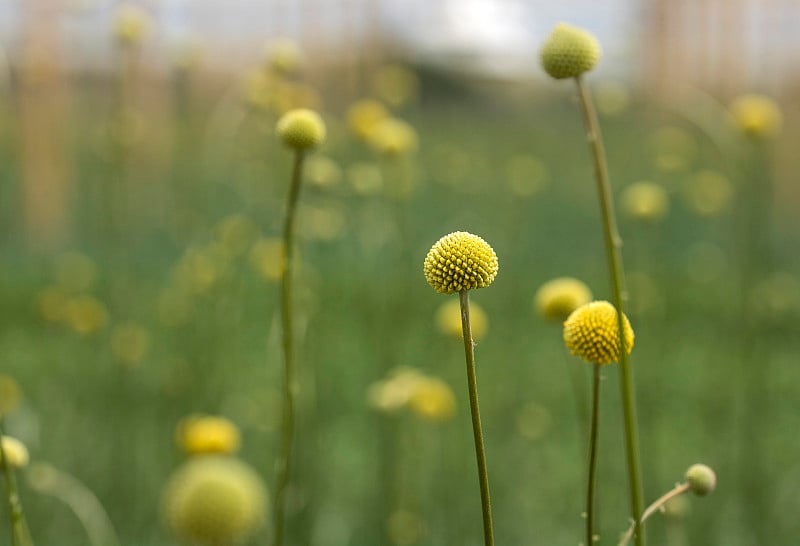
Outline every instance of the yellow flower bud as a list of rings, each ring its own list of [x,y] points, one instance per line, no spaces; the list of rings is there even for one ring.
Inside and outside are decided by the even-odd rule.
[[[370,139],[371,144],[375,150],[386,155],[396,157],[406,155],[415,152],[418,146],[418,139],[417,134],[413,127],[406,122],[395,118],[385,118],[374,127]]]
[[[592,69],[598,63],[601,53],[600,47],[595,37],[586,30],[564,23],[559,23],[554,29],[545,42],[540,53],[540,57],[543,68],[550,76],[556,79],[562,79],[576,77]]]
[[[499,268],[498,258],[490,245],[480,237],[466,232],[454,232],[439,239],[428,252],[424,262],[424,274],[429,284],[439,293],[451,294],[466,290],[482,288],[490,285],[496,276]]]
[[[439,330],[446,335],[451,335],[461,339],[463,334],[460,305],[459,301],[453,299],[447,301],[440,306],[436,313],[436,323]],[[484,336],[488,329],[488,318],[482,307],[473,300],[470,304],[470,314],[472,334],[474,340],[478,340]]]
[[[629,185],[623,192],[621,196],[622,209],[627,215],[636,220],[655,223],[664,219],[668,212],[669,208],[669,203],[668,196],[663,187],[656,183],[643,181]]]
[[[736,125],[741,132],[754,137],[771,137],[779,134],[782,124],[782,113],[776,102],[767,96],[756,94],[747,94],[735,99],[731,105],[730,109]]]
[[[114,24],[114,33],[117,41],[124,45],[135,45],[143,41],[143,40],[150,31],[151,21],[148,14],[136,6],[125,4],[119,7]]]
[[[389,113],[385,106],[378,101],[370,99],[363,99],[352,104],[348,110],[347,115],[347,122],[348,126],[353,133],[360,138],[366,140],[370,138],[376,127],[385,119],[389,117]]]
[[[442,380],[436,378],[426,377],[417,382],[409,400],[409,406],[416,414],[425,419],[436,421],[445,421],[451,418],[455,415],[456,407],[456,400],[452,390],[448,384]]]
[[[619,337],[618,318],[616,308],[610,303],[606,301],[593,301],[578,308],[568,317],[564,324],[563,338],[566,346],[574,356],[578,356],[590,363],[604,365],[619,361]],[[627,317],[623,315],[626,351],[630,354],[634,341],[634,334]]]
[[[716,487],[716,474],[711,468],[703,464],[694,464],[686,472],[685,478],[692,492],[699,496],[704,496],[713,492]]]
[[[539,314],[547,319],[562,322],[577,308],[592,300],[592,293],[588,286],[580,280],[569,277],[559,277],[551,280],[543,284],[537,291],[534,297],[534,305]]]
[[[232,454],[237,452],[240,446],[240,435],[238,427],[230,420],[223,417],[200,415],[192,415],[181,420],[176,430],[176,442],[187,454],[192,455],[217,453],[215,454]]]
[[[289,147],[298,150],[304,150],[312,148],[320,144],[325,139],[326,133],[326,127],[321,117],[316,112],[306,109],[296,109],[290,111],[285,114],[278,120],[276,128],[277,134],[284,144]]]
[[[7,459],[8,464],[11,468],[20,469],[26,467],[29,461],[29,454],[25,445],[16,438],[5,435],[0,438],[2,445],[2,451]],[[2,461],[2,456],[0,456],[0,461]]]

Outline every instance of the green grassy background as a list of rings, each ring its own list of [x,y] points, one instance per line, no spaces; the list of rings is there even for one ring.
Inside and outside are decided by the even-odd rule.
[[[421,264],[430,245],[447,232],[467,229],[492,243],[501,269],[494,285],[471,296],[488,312],[490,329],[475,349],[498,544],[575,545],[581,540],[586,451],[567,367],[589,373],[589,367],[565,353],[559,328],[534,313],[532,295],[543,282],[564,274],[584,279],[599,299],[611,298],[591,164],[572,87],[565,84],[558,94],[521,101],[437,93],[398,114],[417,127],[421,149],[410,161],[419,184],[407,200],[357,194],[346,179],[331,187],[306,186],[301,197],[298,289],[300,391],[295,484],[288,543],[333,546],[391,543],[384,530],[388,512],[401,509],[417,516],[426,529],[415,545],[480,544],[479,502],[461,343],[438,332],[433,314],[445,300],[425,283]],[[292,159],[271,134],[275,117],[226,105],[197,104],[183,117],[141,115],[141,136],[125,148],[106,138],[114,107],[86,92],[71,99],[67,152],[71,162],[71,226],[65,243],[52,251],[30,250],[24,230],[17,118],[10,107],[0,143],[0,182],[3,262],[0,268],[0,358],[2,373],[15,378],[25,392],[22,406],[8,417],[8,431],[27,442],[33,461],[46,461],[82,480],[102,500],[125,546],[174,544],[161,518],[161,488],[183,458],[173,441],[176,422],[191,412],[221,413],[240,425],[243,436],[242,458],[258,469],[271,489],[278,438],[281,368],[276,284],[260,277],[245,254],[225,258],[218,251],[219,222],[233,213],[247,215],[263,237],[278,237]],[[637,336],[633,352],[646,500],[652,500],[675,484],[690,464],[703,461],[718,470],[719,488],[707,499],[692,498],[690,513],[670,529],[661,516],[648,525],[651,544],[792,544],[797,535],[798,431],[798,309],[792,293],[775,296],[788,308],[770,313],[753,311],[748,278],[759,280],[774,270],[797,271],[798,237],[789,222],[792,201],[782,201],[767,217],[770,264],[754,256],[741,237],[753,199],[770,181],[747,175],[746,143],[737,141],[721,112],[710,112],[716,129],[737,144],[720,152],[711,136],[671,108],[636,97],[626,112],[602,118],[615,193],[637,179],[659,181],[671,195],[670,212],[665,221],[649,226],[619,214],[626,266],[631,280],[631,320]],[[57,283],[56,262],[63,251],[80,251],[96,263],[98,279],[88,291],[108,307],[108,325],[86,337],[40,316],[41,291]],[[629,521],[617,367],[604,368],[599,483],[600,535],[612,545]],[[401,364],[448,380],[457,395],[458,412],[452,421],[431,424],[409,414],[383,415],[367,406],[367,387]],[[87,543],[82,529],[64,504],[30,490],[22,476],[23,498],[36,544],[69,546]],[[191,294],[189,320],[174,327],[159,320],[159,301],[172,291],[180,296],[190,281],[174,271],[189,248],[206,252],[219,276],[207,290]],[[684,203],[682,188],[702,168],[723,172],[736,187],[735,204],[712,218],[697,217]],[[391,175],[392,166],[348,134],[338,105],[324,110],[331,138],[321,151],[345,169],[357,162],[372,162]],[[134,366],[124,366],[109,347],[112,327],[128,320],[144,326],[152,337],[149,352]],[[518,155],[534,156],[547,167],[546,186],[529,198],[512,194],[507,184],[509,160]],[[681,128],[691,143],[680,170],[659,170],[654,133],[665,126]],[[302,221],[319,208],[344,221],[343,229],[329,240],[310,236]],[[520,433],[519,418],[534,408],[544,432],[535,439]],[[5,505],[0,513],[0,537],[8,537]],[[250,542],[263,545],[270,535],[266,529]]]

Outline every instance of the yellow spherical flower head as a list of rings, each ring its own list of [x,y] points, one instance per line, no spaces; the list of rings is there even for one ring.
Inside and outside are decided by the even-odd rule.
[[[127,322],[115,326],[111,333],[111,348],[114,356],[127,366],[133,366],[139,363],[148,353],[151,345],[151,334],[145,327],[139,324],[131,322]]]
[[[462,326],[460,304],[457,300],[451,299],[442,304],[436,312],[436,323],[438,328],[442,333],[460,338],[464,335]],[[487,332],[489,325],[487,315],[481,306],[474,302],[470,302],[470,314],[472,333],[474,340],[482,338]]]
[[[444,236],[435,243],[427,254],[424,263],[424,273],[427,281],[438,293],[451,294],[467,290],[482,288],[490,285],[496,277],[499,267],[498,258],[491,246],[479,236],[459,231]]]
[[[217,545],[238,543],[251,535],[263,525],[268,500],[264,485],[257,473],[249,466],[235,458],[222,456],[207,456],[190,460],[175,472],[165,488],[163,503],[166,519],[175,534],[185,540],[202,544]]]
[[[27,466],[29,459],[29,454],[25,445],[16,438],[4,435],[0,439],[2,443],[2,452],[7,459],[7,462],[10,467],[16,469],[21,469]],[[2,456],[0,456],[0,462],[2,462]]]
[[[284,75],[290,75],[295,74],[302,70],[305,63],[305,56],[299,44],[289,39],[281,39],[267,45],[265,52],[265,57],[266,63],[270,69],[279,74]]]
[[[363,99],[352,104],[348,110],[347,115],[347,123],[350,130],[358,137],[364,140],[369,139],[377,126],[385,119],[389,117],[389,112],[381,102],[370,99]]]
[[[456,407],[456,400],[452,390],[448,384],[440,379],[434,378],[426,377],[417,382],[409,400],[409,406],[416,414],[425,419],[436,421],[445,421],[451,418],[455,415]]]
[[[151,22],[149,15],[147,13],[136,6],[124,4],[119,7],[117,12],[114,24],[114,33],[117,41],[124,45],[135,45],[139,43],[146,37],[150,30]]]
[[[779,107],[776,102],[767,96],[756,94],[748,94],[735,99],[730,107],[731,113],[739,130],[748,135],[756,137],[769,137],[777,135],[782,125],[782,115]]]
[[[717,480],[715,472],[711,468],[706,465],[697,463],[693,465],[686,471],[685,478],[692,492],[699,496],[704,496],[713,492],[716,487]]]
[[[619,361],[619,337],[618,318],[616,308],[610,303],[606,301],[594,301],[577,308],[567,319],[564,324],[563,337],[566,345],[573,355],[579,356],[589,363],[604,365]],[[634,341],[634,334],[627,317],[623,315],[626,352],[630,354]]]
[[[622,193],[621,198],[623,211],[630,217],[636,220],[655,223],[663,220],[669,210],[669,201],[667,193],[662,186],[653,182],[642,181],[629,185]]]
[[[240,446],[240,433],[238,428],[233,422],[226,418],[217,416],[193,415],[183,419],[178,425],[176,432],[176,440],[179,446],[189,455],[206,454],[214,453],[221,454],[232,454],[237,452]]]
[[[537,312],[545,318],[550,320],[562,322],[576,309],[592,300],[592,293],[589,287],[580,280],[570,277],[559,277],[544,283],[537,291],[534,297],[534,305]]]
[[[370,142],[375,150],[390,157],[397,157],[407,155],[416,151],[418,146],[418,140],[417,133],[411,125],[402,120],[394,118],[386,118],[379,122],[374,128],[370,138]]]
[[[286,146],[298,150],[305,150],[315,147],[325,140],[326,132],[326,128],[324,122],[317,112],[307,109],[296,109],[290,111],[285,114],[278,120],[276,128],[277,135]]]
[[[595,37],[585,30],[565,23],[558,23],[545,42],[540,53],[541,64],[545,71],[552,77],[556,79],[562,79],[576,77],[592,69],[597,63],[601,55],[600,47]]]

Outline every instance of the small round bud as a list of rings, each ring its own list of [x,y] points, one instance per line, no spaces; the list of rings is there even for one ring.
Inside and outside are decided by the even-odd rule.
[[[601,55],[600,47],[595,37],[586,30],[564,23],[559,23],[551,33],[543,45],[540,54],[541,64],[545,71],[552,77],[556,79],[562,79],[576,77],[592,69],[597,63]]]
[[[455,232],[443,237],[435,243],[426,256],[424,263],[424,273],[427,281],[438,293],[451,294],[466,290],[482,288],[490,285],[496,276],[499,268],[498,258],[490,245],[480,237],[466,232]]]
[[[767,96],[756,94],[748,94],[735,99],[731,105],[730,109],[738,129],[745,134],[756,137],[771,137],[777,135],[782,125],[782,115],[779,107],[776,102]]]
[[[534,297],[534,306],[538,313],[547,319],[562,322],[578,307],[592,300],[592,293],[588,286],[580,280],[569,277],[560,277],[544,283],[537,291]]]
[[[616,308],[610,303],[606,301],[594,301],[581,306],[571,313],[564,324],[563,338],[566,346],[574,356],[578,356],[590,363],[604,365],[619,361],[619,335],[618,318]],[[634,333],[627,317],[623,314],[626,352],[630,354],[634,341]]]
[[[279,137],[286,146],[298,150],[304,150],[312,148],[320,144],[325,139],[326,133],[326,127],[321,117],[316,112],[306,109],[296,109],[288,112],[279,119],[276,126],[276,132]]]
[[[6,455],[8,466],[15,469],[21,469],[27,466],[29,459],[29,454],[25,445],[15,437],[5,436],[0,437],[0,442],[2,442],[2,453]],[[2,462],[2,455],[0,455],[0,462]]]
[[[711,468],[703,464],[694,464],[686,471],[685,478],[692,492],[699,496],[705,496],[713,492],[716,487],[716,474]]]
[[[180,420],[176,432],[176,442],[188,455],[195,455],[215,453],[219,454],[232,454],[238,451],[240,444],[240,435],[238,427],[232,422],[224,417],[201,415],[192,415]]]

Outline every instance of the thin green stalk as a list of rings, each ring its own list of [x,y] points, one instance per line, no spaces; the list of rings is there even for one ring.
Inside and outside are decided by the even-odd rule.
[[[651,504],[643,513],[641,521],[642,523],[647,520],[650,516],[665,505],[669,500],[682,494],[690,489],[690,485],[687,483],[683,483],[675,486],[674,488],[663,495]],[[635,525],[632,523],[630,527],[623,536],[618,546],[626,546],[630,540],[634,533]]]
[[[635,546],[644,546],[645,538],[641,520],[643,491],[639,458],[639,449],[635,403],[633,389],[633,376],[629,361],[624,329],[623,304],[627,296],[625,285],[621,251],[622,242],[617,227],[604,147],[597,116],[587,88],[580,76],[575,78],[583,111],[588,140],[591,147],[602,215],[603,228],[612,287],[612,299],[617,310],[619,341],[620,382],[624,421],[627,464],[628,469],[632,518],[636,523],[635,536]]]
[[[601,369],[600,364],[593,364],[592,408],[590,436],[590,449],[588,479],[586,506],[586,546],[592,546],[594,543],[594,524],[595,514],[594,510],[595,500],[597,457],[598,438],[599,432],[599,408]]]
[[[296,384],[292,338],[292,307],[291,303],[292,285],[294,221],[302,177],[303,151],[297,150],[295,158],[288,200],[283,236],[283,250],[281,270],[281,309],[284,359],[284,398],[282,422],[282,443],[280,457],[277,462],[277,484],[275,506],[275,522],[273,546],[282,546],[284,538],[286,494],[290,479],[291,459],[294,441]]]
[[[469,297],[467,289],[459,292],[461,313],[462,329],[466,360],[470,407],[479,478],[482,510],[484,537],[485,546],[493,546],[494,542],[488,474],[478,400],[476,372],[474,353],[474,343],[471,330]]]
[[[10,515],[11,541],[12,546],[32,546],[32,542],[24,515],[23,507],[17,486],[15,476],[10,464],[8,464],[5,452],[3,449],[1,439],[5,436],[4,418],[0,414],[0,465],[2,466],[6,482],[8,504]]]

